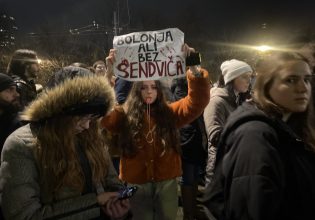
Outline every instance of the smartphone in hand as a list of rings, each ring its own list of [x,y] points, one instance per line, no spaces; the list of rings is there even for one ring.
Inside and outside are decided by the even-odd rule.
[[[186,66],[191,66],[200,65],[201,63],[201,57],[199,52],[194,52],[190,53],[190,56],[186,57]]]
[[[138,188],[137,186],[130,186],[132,187],[127,187],[123,188],[119,191],[119,195],[118,199],[121,200],[125,199],[130,198],[134,195]]]

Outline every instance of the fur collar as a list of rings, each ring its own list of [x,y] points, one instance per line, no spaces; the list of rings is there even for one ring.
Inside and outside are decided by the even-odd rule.
[[[105,113],[112,109],[114,102],[114,92],[105,78],[96,76],[92,75],[94,76],[76,77],[72,79],[65,80],[64,82],[53,88],[45,91],[25,109],[21,116],[22,120],[37,122],[47,119],[59,114],[63,114],[64,110],[72,106],[80,104],[97,97],[104,99],[105,105]]]

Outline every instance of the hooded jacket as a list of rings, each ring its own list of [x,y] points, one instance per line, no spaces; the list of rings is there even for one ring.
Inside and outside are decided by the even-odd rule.
[[[80,219],[84,220],[100,217],[100,208],[97,203],[96,193],[81,194],[78,190],[70,187],[64,187],[53,194],[49,189],[49,181],[42,180],[40,175],[37,161],[34,152],[36,137],[36,124],[32,123],[18,129],[10,135],[4,145],[1,163],[0,178],[2,195],[2,207],[5,219]],[[45,92],[28,107],[22,115],[23,119],[33,122],[42,122],[49,118],[68,113],[69,107],[79,104],[86,103],[96,97],[102,97],[104,110],[106,113],[112,106],[114,102],[114,95],[112,90],[105,79],[98,77],[77,77],[73,79],[68,80],[56,87]],[[104,184],[95,184],[95,192],[110,191],[116,190],[122,186],[110,162],[110,165]]]
[[[0,128],[0,156],[1,154],[2,148],[5,141],[8,136],[14,131],[18,128],[22,126],[23,124],[19,119],[18,113],[16,111],[15,113],[9,112],[4,112],[4,113],[0,115],[0,123],[1,121]]]
[[[207,137],[208,142],[207,146],[208,150],[208,155],[206,169],[206,174],[205,178],[206,182],[206,187],[212,180],[214,175],[213,171],[216,158],[217,146],[220,136],[227,119],[231,112],[233,112],[237,107],[236,98],[232,84],[231,83],[222,88],[220,87],[215,87],[211,89],[210,94],[210,101],[205,110],[203,116]]]
[[[219,210],[215,210],[218,206],[214,203],[220,201],[220,192],[214,192],[219,189],[213,185],[209,201],[207,201],[207,205],[210,211],[216,214],[222,215],[220,219],[227,219],[232,220],[240,219],[244,220],[249,219],[257,220],[296,219],[313,219],[315,215],[315,154],[292,130],[288,125],[280,119],[268,117],[265,113],[258,109],[253,104],[245,103],[233,112],[228,120],[220,139],[217,165],[216,172],[220,178],[217,178],[221,183],[223,191],[221,195],[223,209]]]
[[[212,145],[216,147],[218,141],[226,121],[231,112],[233,112],[237,107],[235,99],[235,95],[232,90],[227,87],[222,88],[218,87],[215,87],[210,90],[210,101],[206,108],[205,108],[203,116],[204,116],[204,120],[207,133],[209,146]]]
[[[68,111],[75,107],[84,106],[85,104],[89,104],[93,105],[93,101],[96,97],[100,97],[104,104],[103,109],[104,113],[108,112],[114,104],[114,93],[112,89],[106,80],[100,77],[92,76],[79,76],[72,79],[69,79],[61,82],[60,85],[47,90],[34,102],[25,110],[21,116],[21,118],[27,121],[38,122],[56,116],[60,114],[72,114]]]

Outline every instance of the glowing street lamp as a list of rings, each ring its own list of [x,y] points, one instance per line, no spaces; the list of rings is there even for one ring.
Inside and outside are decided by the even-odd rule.
[[[274,49],[270,46],[266,45],[262,45],[260,46],[256,46],[255,49],[261,52],[265,52]]]

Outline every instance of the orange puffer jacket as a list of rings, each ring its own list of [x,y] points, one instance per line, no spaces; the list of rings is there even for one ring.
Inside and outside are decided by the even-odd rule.
[[[163,153],[163,147],[161,138],[153,137],[153,142],[149,143],[145,138],[140,139],[135,143],[137,147],[137,153],[132,156],[128,156],[122,155],[120,163],[120,179],[129,183],[136,184],[143,184],[149,182],[158,182],[175,178],[181,175],[181,161],[180,154],[171,148]],[[184,98],[168,105],[177,121],[176,127],[179,128],[189,123],[201,115],[208,103],[210,98],[210,85],[207,71],[202,68],[201,73],[202,77],[196,77],[189,71],[187,72],[188,88],[188,95]],[[126,119],[125,113],[120,105],[118,106],[108,115],[102,119],[101,123],[105,128],[114,133],[119,133],[119,128],[122,123],[121,121]],[[149,118],[145,115],[145,121],[142,133],[146,134],[149,130],[149,119],[150,121],[150,129],[154,128],[155,124],[154,118]]]

